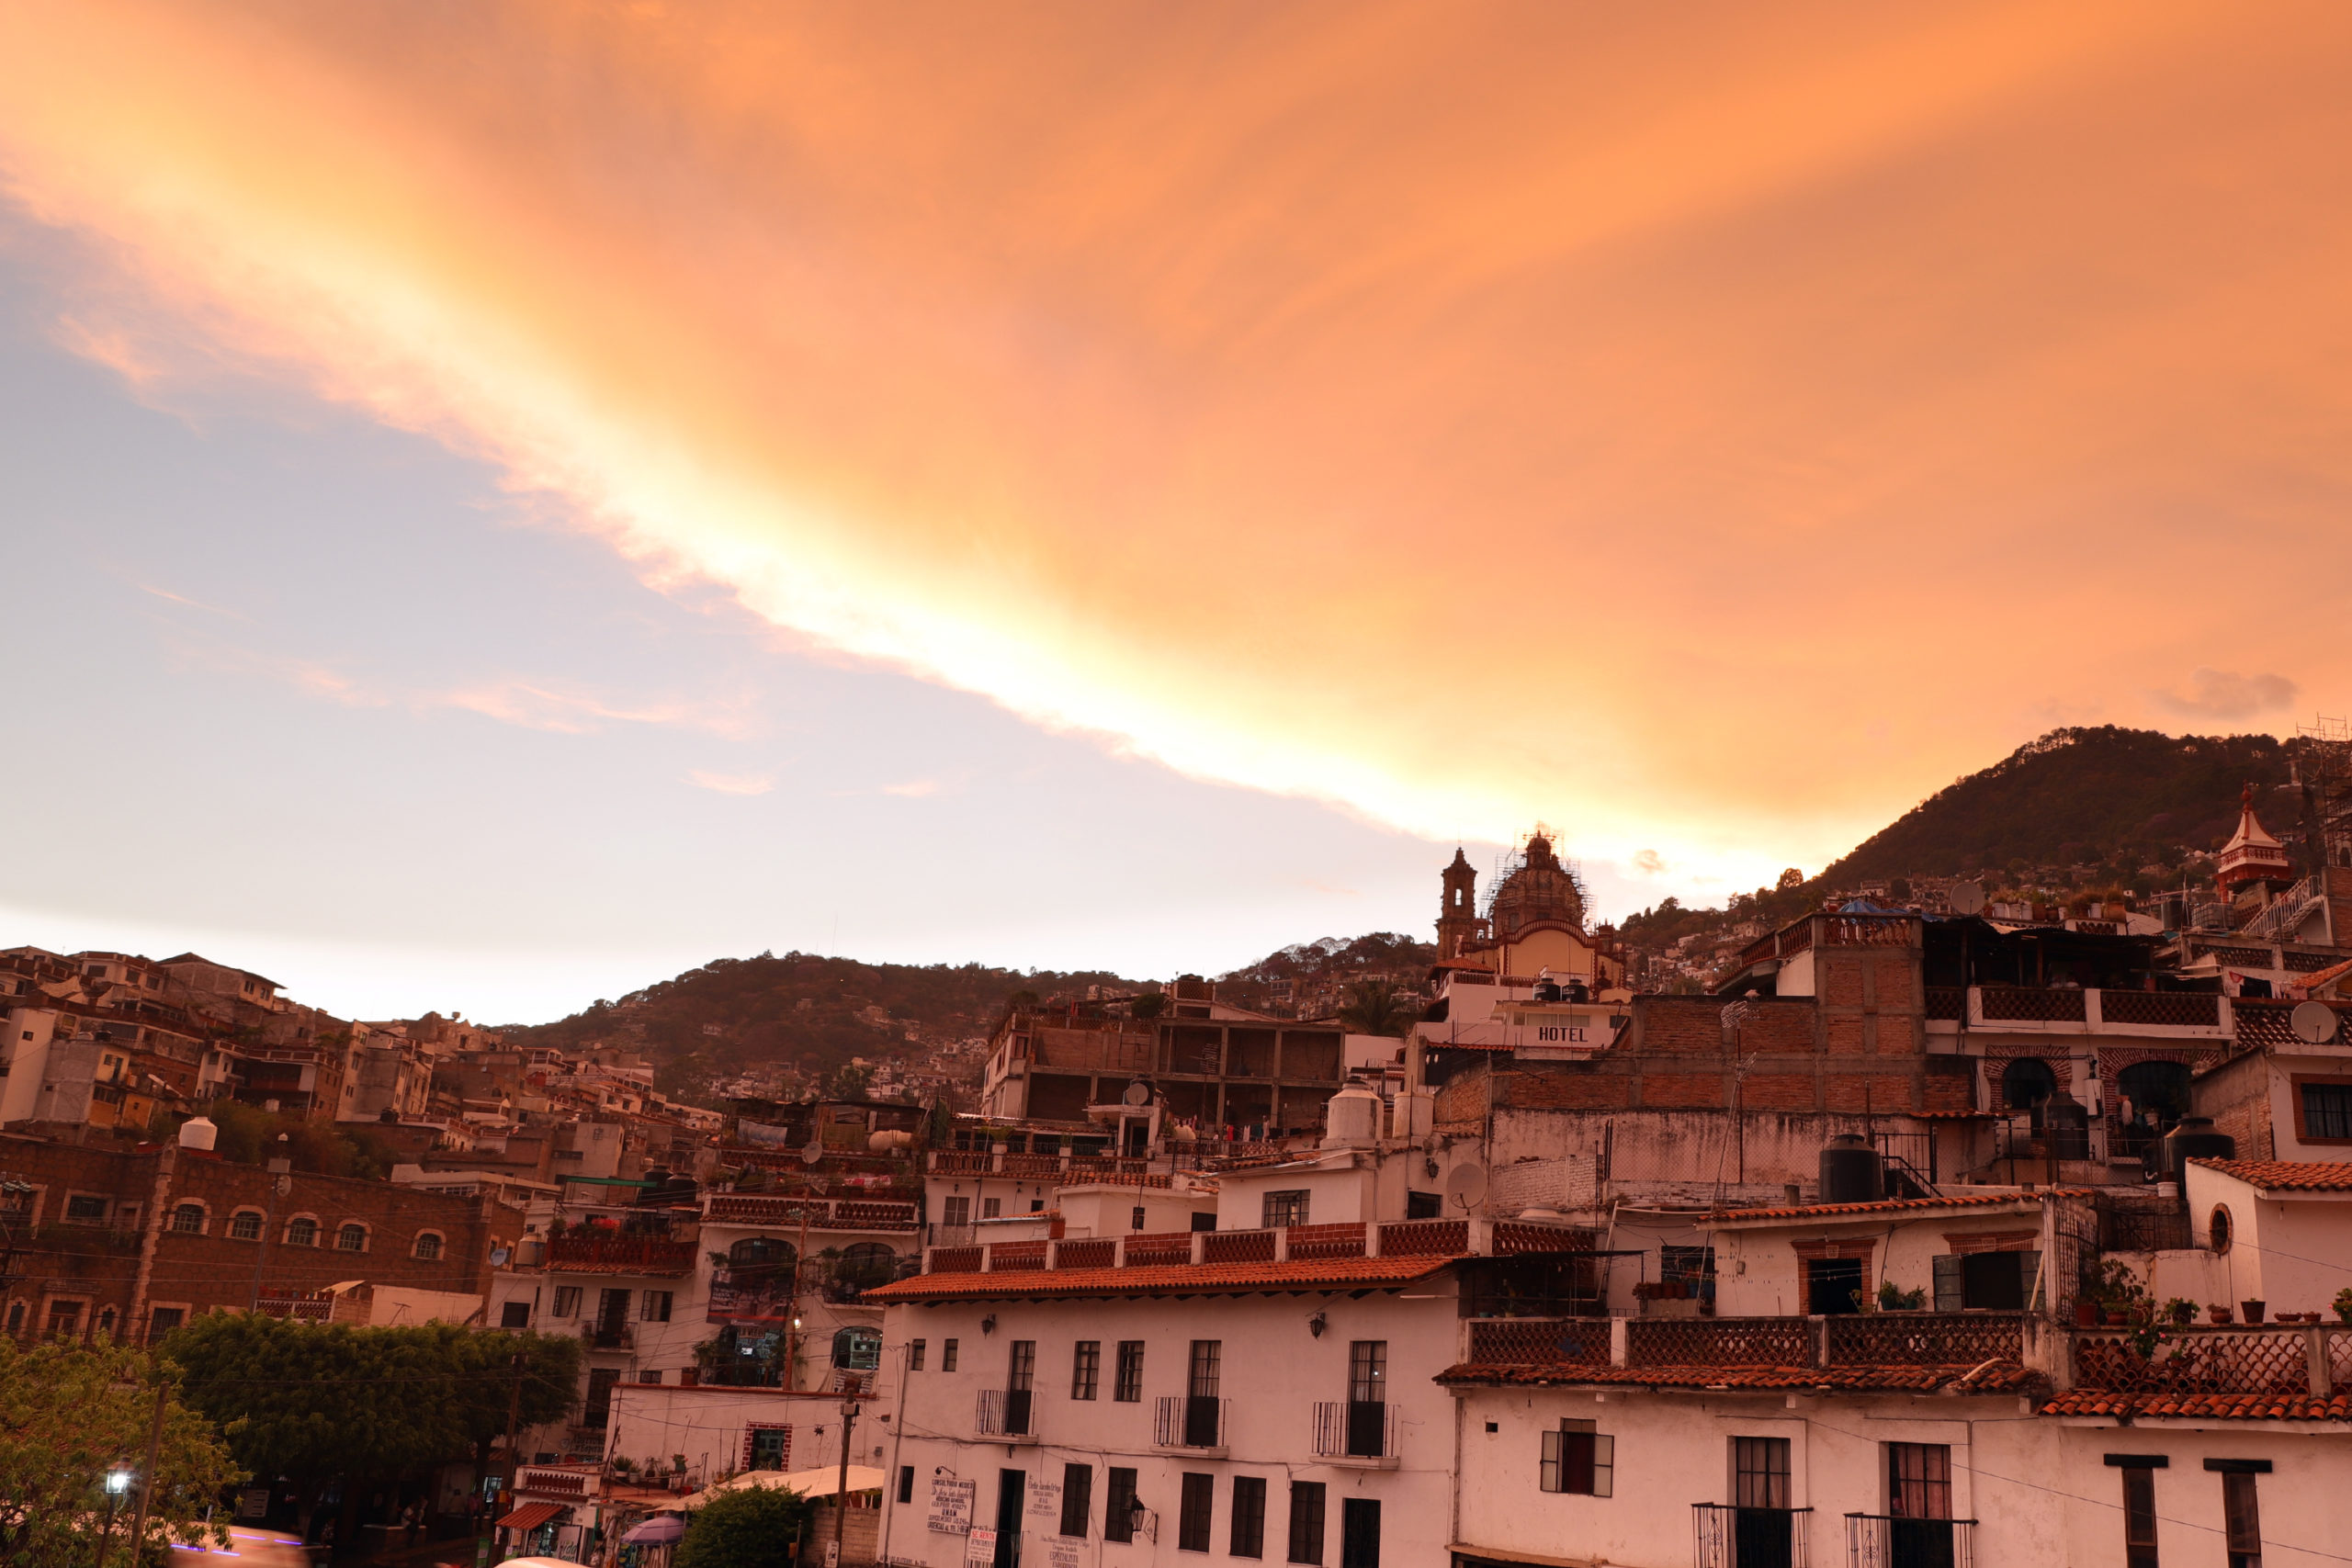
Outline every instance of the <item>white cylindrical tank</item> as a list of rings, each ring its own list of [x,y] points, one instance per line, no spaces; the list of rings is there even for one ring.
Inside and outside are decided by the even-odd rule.
[[[1434,1097],[1427,1092],[1408,1090],[1396,1096],[1391,1110],[1391,1135],[1399,1138],[1417,1139],[1426,1136],[1433,1128]]]
[[[209,1152],[216,1148],[218,1127],[209,1118],[198,1116],[185,1122],[178,1130],[177,1140],[180,1147]]]
[[[874,1132],[868,1135],[868,1151],[878,1152],[908,1148],[911,1146],[913,1140],[911,1133],[902,1130],[891,1130],[886,1129]]]
[[[1382,1106],[1379,1096],[1362,1083],[1352,1081],[1331,1098],[1327,1106],[1327,1134],[1321,1144],[1325,1148],[1370,1147],[1376,1144]]]

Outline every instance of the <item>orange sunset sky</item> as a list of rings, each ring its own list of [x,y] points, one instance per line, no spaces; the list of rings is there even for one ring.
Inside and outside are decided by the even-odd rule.
[[[505,502],[618,558],[639,582],[763,622],[773,654],[983,697],[1023,722],[1199,783],[1306,800],[1412,840],[1503,842],[1541,816],[1590,864],[1750,887],[1786,863],[1816,868],[1942,784],[2063,723],[2272,732],[2344,705],[2352,481],[2352,11],[2324,5],[1248,5],[88,4],[0,11],[0,188],[40,272],[44,343],[194,429],[221,386],[398,431],[485,471]],[[763,773],[718,758],[701,787],[755,796]]]

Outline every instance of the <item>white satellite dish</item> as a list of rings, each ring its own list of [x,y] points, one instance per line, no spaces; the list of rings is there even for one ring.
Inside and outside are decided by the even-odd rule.
[[[1484,1201],[1487,1188],[1487,1172],[1482,1165],[1472,1162],[1457,1166],[1448,1174],[1442,1192],[1449,1204],[1465,1213]]]
[[[799,1156],[804,1165],[813,1166],[822,1158],[823,1153],[821,1140],[812,1139],[811,1143],[804,1147],[799,1153]]]
[[[2337,1036],[2339,1022],[2335,1010],[2321,1002],[2306,1000],[2294,1008],[2290,1016],[2290,1027],[2300,1040],[2314,1044],[2326,1043]]]
[[[1151,1088],[1140,1078],[1130,1082],[1123,1093],[1123,1102],[1131,1107],[1143,1107],[1149,1103],[1151,1097]]]
[[[1984,891],[1980,882],[1964,881],[1953,884],[1949,892],[1949,906],[1955,914],[1972,916],[1980,913],[1984,908],[1986,901]]]

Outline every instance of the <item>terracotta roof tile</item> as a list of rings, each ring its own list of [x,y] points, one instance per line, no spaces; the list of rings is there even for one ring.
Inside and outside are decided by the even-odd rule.
[[[2030,1192],[1971,1193],[1920,1199],[1886,1200],[1862,1202],[1716,1210],[1704,1217],[1716,1224],[1755,1220],[1834,1220],[1849,1215],[1867,1215],[1894,1212],[1929,1212],[1953,1208],[1987,1207],[2037,1202],[2044,1195],[2087,1197],[2089,1190],[2045,1188]]]
[[[2234,1178],[2265,1190],[2317,1191],[2352,1191],[2352,1162],[2331,1162],[2260,1161],[2193,1157],[2190,1162]]]
[[[1969,1365],[1930,1366],[1768,1367],[1668,1366],[1620,1367],[1568,1363],[1538,1366],[1459,1363],[1438,1374],[1439,1382],[1515,1386],[1597,1385],[1697,1389],[1771,1390],[1821,1389],[1835,1392],[1904,1392],[2039,1393],[2047,1386],[2043,1376],[2013,1362],[1997,1362],[1981,1369]]]
[[[2155,1417],[2352,1421],[2352,1393],[2340,1393],[2325,1398],[2308,1394],[2245,1393],[2120,1393],[2091,1391],[2075,1391],[2057,1395],[2041,1405],[2044,1416],[2103,1416],[2120,1418]]]
[[[1401,1285],[1436,1274],[1458,1259],[1453,1257],[1410,1257],[1278,1262],[1154,1265],[1136,1267],[919,1275],[864,1292],[860,1303],[876,1304],[1001,1298],[1111,1296],[1184,1292],[1219,1293],[1274,1289],[1355,1288]]]

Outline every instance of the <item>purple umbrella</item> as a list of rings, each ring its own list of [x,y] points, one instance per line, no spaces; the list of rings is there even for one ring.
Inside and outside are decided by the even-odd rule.
[[[674,1543],[681,1540],[685,1532],[684,1523],[677,1515],[662,1514],[650,1518],[626,1532],[622,1538],[625,1543],[661,1544]]]

